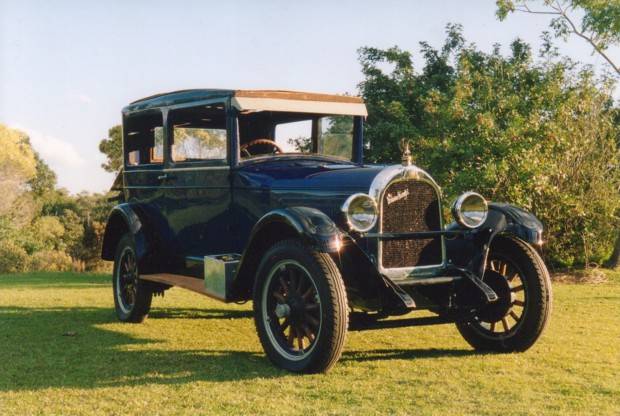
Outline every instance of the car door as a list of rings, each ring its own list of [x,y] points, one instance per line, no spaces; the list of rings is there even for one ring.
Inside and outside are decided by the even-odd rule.
[[[143,224],[147,229],[157,233],[157,243],[166,246],[170,236],[170,232],[165,215],[166,199],[162,186],[162,176],[164,172],[164,125],[162,112],[158,109],[123,114],[123,147],[124,167],[123,171],[124,179],[125,201],[131,204],[133,209],[138,213]],[[164,255],[160,260],[163,267],[169,261]]]
[[[214,101],[186,107],[168,110],[166,128],[169,146],[168,162],[163,172],[167,205],[166,216],[174,237],[174,244],[171,250],[177,261],[176,268],[186,270],[192,258],[199,261],[206,255],[226,253],[230,251],[230,207],[231,203],[230,180],[230,170],[228,156],[228,135],[226,119],[226,103],[222,101]]]

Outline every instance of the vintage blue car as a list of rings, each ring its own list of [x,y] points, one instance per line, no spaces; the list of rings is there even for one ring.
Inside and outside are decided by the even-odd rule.
[[[444,227],[441,190],[430,175],[412,163],[409,145],[403,140],[403,164],[384,166],[363,163],[365,105],[359,97],[285,91],[195,89],[162,94],[135,101],[122,110],[124,167],[118,182],[123,201],[111,211],[104,237],[102,259],[114,261],[113,290],[116,313],[122,322],[142,322],[148,315],[153,296],[175,285],[228,302],[253,301],[255,324],[264,350],[273,363],[292,372],[326,372],[340,358],[348,329],[355,330],[452,322],[475,349],[508,352],[524,351],[534,344],[544,329],[551,310],[552,293],[548,272],[538,252],[542,241],[542,225],[533,215],[508,204],[490,203],[474,192],[463,193],[452,205],[453,222]],[[417,310],[431,310],[436,316],[389,318]]]

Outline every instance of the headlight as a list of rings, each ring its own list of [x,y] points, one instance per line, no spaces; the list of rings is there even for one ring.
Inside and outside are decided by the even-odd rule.
[[[378,216],[377,206],[373,198],[366,194],[360,193],[350,195],[344,203],[341,208],[345,215],[350,228],[359,232],[367,232],[376,224]]]
[[[481,225],[486,220],[488,209],[487,201],[479,194],[472,192],[466,192],[457,198],[452,207],[452,214],[456,221],[462,226],[468,228],[475,228]]]

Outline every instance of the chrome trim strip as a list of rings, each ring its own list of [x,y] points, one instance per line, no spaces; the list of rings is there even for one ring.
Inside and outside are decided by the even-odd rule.
[[[230,170],[230,166],[204,166],[200,167],[187,167],[171,168],[167,168],[163,169],[163,172],[170,172],[191,171],[201,171],[222,170]]]
[[[199,171],[222,170],[230,170],[230,166],[202,166],[200,167],[186,167],[174,168],[152,169],[137,169],[125,170],[124,173],[154,173],[182,171]]]
[[[450,283],[459,280],[463,278],[463,276],[456,275],[458,276],[446,276],[414,278],[408,280],[404,283],[399,284],[402,286],[417,286],[430,285]]]

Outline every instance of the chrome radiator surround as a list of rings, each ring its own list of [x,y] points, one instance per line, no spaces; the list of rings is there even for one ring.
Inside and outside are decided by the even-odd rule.
[[[430,175],[423,170],[414,165],[405,166],[401,165],[394,165],[385,168],[376,176],[371,184],[369,191],[369,195],[375,200],[379,209],[379,219],[377,223],[378,233],[383,233],[383,199],[385,191],[392,184],[396,182],[412,180],[425,182],[431,185],[437,194],[438,204],[439,225],[441,230],[443,230],[443,223],[441,201],[442,194],[440,188]],[[382,252],[383,248],[383,242],[378,240],[377,249],[377,264],[379,272],[396,282],[400,282],[404,284],[416,277],[434,276],[444,270],[446,266],[446,252],[444,235],[441,236],[441,263],[428,265],[408,267],[384,268]]]

